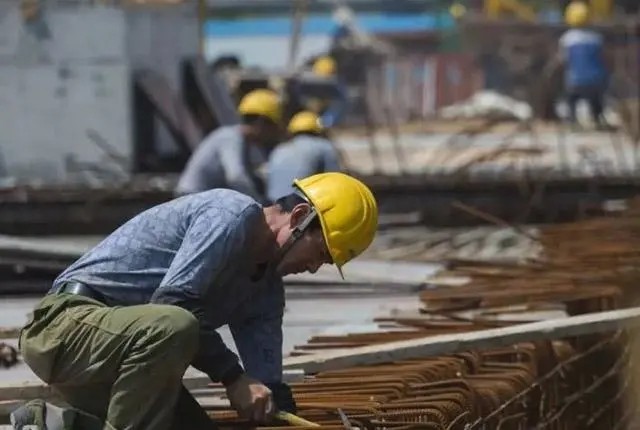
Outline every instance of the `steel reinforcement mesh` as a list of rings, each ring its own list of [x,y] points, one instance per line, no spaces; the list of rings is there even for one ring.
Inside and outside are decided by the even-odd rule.
[[[603,429],[627,428],[628,418],[623,407],[626,388],[624,372],[630,354],[621,332],[597,338],[519,344],[507,347],[352,368],[323,372],[291,385],[299,410],[298,415],[325,428],[343,428],[338,412],[340,407],[354,427],[372,429]],[[213,410],[210,416],[224,428],[251,427],[250,423],[241,421],[230,410]]]
[[[552,341],[527,342],[453,354],[321,372],[291,385],[301,416],[325,429],[344,428],[338,412],[340,407],[354,427],[372,429],[617,429],[635,428],[628,400],[637,371],[629,371],[636,343],[628,332],[612,332],[604,335],[588,335]],[[638,203],[632,202],[629,209],[619,216],[544,228],[538,238],[544,249],[542,257],[515,265],[468,261],[452,261],[445,276],[463,276],[471,279],[466,285],[457,287],[437,287],[421,292],[422,310],[414,315],[397,315],[378,319],[381,332],[347,334],[342,336],[317,336],[296,348],[294,355],[306,355],[322,351],[378,344],[392,341],[500,327],[547,318],[555,312],[572,315],[622,308],[634,304],[639,281],[640,253],[637,244],[640,232]],[[212,418],[222,426],[232,428],[252,426],[238,419],[234,412],[224,408],[210,410]]]

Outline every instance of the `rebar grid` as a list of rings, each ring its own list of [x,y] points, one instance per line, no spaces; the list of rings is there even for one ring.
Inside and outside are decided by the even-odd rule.
[[[370,429],[426,428],[444,430],[527,429],[554,430],[627,428],[635,417],[624,402],[633,384],[626,369],[633,360],[629,333],[617,332],[604,335],[586,335],[554,341],[528,342],[479,350],[322,372],[292,385],[300,416],[328,428],[342,425],[336,409],[342,408],[355,427]],[[460,333],[554,317],[547,314],[575,315],[632,306],[639,275],[640,252],[636,245],[640,232],[640,202],[630,202],[628,210],[618,216],[542,228],[537,238],[545,250],[538,258],[515,264],[451,260],[446,276],[467,276],[469,283],[458,287],[435,287],[419,293],[424,307],[419,314],[395,315],[377,320],[387,331],[336,336],[316,336],[296,349],[296,354],[309,354],[319,350],[377,344],[447,333]],[[238,423],[227,414],[227,423]],[[213,411],[212,415],[217,421],[220,411]]]

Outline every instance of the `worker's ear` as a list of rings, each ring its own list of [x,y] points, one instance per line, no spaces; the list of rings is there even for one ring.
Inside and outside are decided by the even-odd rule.
[[[311,211],[311,206],[307,203],[301,203],[296,205],[291,212],[290,221],[290,228],[292,229],[299,225],[306,217]]]

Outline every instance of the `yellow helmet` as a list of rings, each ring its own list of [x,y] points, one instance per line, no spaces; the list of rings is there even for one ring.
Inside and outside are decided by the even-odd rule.
[[[280,100],[278,96],[274,91],[267,89],[257,89],[246,94],[241,100],[238,107],[238,110],[241,115],[257,115],[266,117],[273,121],[274,123],[279,124],[282,116],[282,110]]]
[[[449,12],[454,19],[458,19],[465,15],[467,11],[466,7],[462,4],[457,2],[454,2],[449,9]]]
[[[335,75],[337,67],[335,60],[329,56],[321,56],[315,60],[312,69],[314,73],[320,76],[325,77],[330,77]]]
[[[367,186],[358,180],[346,174],[334,172],[313,175],[299,180],[294,180],[294,184],[306,197],[314,207],[319,218],[327,247],[334,263],[339,269],[350,260],[358,256],[369,247],[376,233],[378,221],[378,212],[376,200]]]
[[[288,125],[287,130],[290,134],[303,133],[305,132],[310,133],[319,133],[323,131],[323,128],[321,124],[320,119],[315,113],[308,111],[301,111],[294,115],[291,119]]]
[[[572,1],[567,7],[565,11],[565,20],[566,24],[572,27],[577,27],[586,25],[588,22],[590,13],[588,5],[580,1]]]

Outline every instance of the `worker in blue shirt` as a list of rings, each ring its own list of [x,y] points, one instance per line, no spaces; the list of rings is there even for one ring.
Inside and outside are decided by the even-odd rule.
[[[334,264],[339,268],[369,247],[377,228],[377,204],[370,190],[361,182],[343,173],[325,173],[294,181],[294,191],[266,208],[246,195],[225,188],[184,196],[154,207],[129,220],[62,273],[34,311],[31,321],[21,330],[20,349],[24,360],[39,377],[55,388],[75,410],[82,411],[72,417],[102,421],[99,428],[119,430],[211,429],[215,428],[205,412],[182,385],[182,376],[190,364],[224,385],[232,406],[241,416],[259,422],[267,421],[277,409],[295,411],[295,403],[288,387],[282,381],[282,321],[284,302],[282,276],[293,273],[314,272],[323,264]],[[14,427],[44,429],[43,418],[53,419],[52,405],[34,400],[11,414]],[[243,363],[222,341],[215,329],[229,324]],[[69,423],[69,414],[61,413],[62,419]]]
[[[230,188],[248,195],[263,203],[265,191],[264,174],[262,170],[266,165],[269,153],[273,147],[280,139],[281,134],[280,125],[282,110],[279,98],[275,92],[265,89],[259,89],[246,94],[239,103],[238,110],[242,118],[242,124],[220,127],[207,136],[192,154],[180,178],[175,191],[176,195],[181,195],[199,192],[216,188]]]
[[[565,84],[570,114],[571,123],[576,123],[576,107],[578,100],[583,99],[588,101],[594,121],[600,126],[605,126],[603,115],[603,100],[607,85],[608,75],[604,58],[603,38],[597,32],[587,28],[589,21],[589,7],[581,1],[574,1],[568,5],[565,14],[565,21],[572,28],[564,33],[560,39],[560,59],[565,67]]]
[[[335,171],[341,171],[340,158],[337,150],[330,140],[326,138],[326,129],[322,126],[320,118],[314,113],[309,111],[303,111],[294,115],[289,122],[287,130],[291,138],[286,142],[280,144],[274,149],[269,158],[267,181],[267,196],[272,202],[291,192],[291,185],[295,179],[309,176],[319,173]]]

